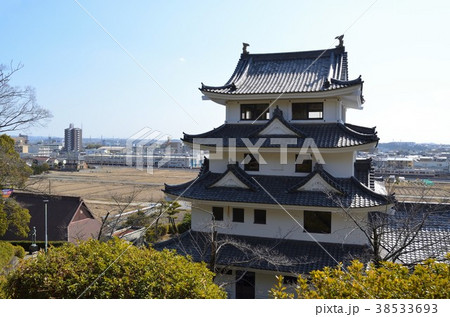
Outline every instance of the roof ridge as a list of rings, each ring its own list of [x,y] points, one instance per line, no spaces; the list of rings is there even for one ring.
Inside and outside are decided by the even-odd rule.
[[[228,123],[224,123],[218,127],[206,132],[198,134],[188,134],[184,132],[183,133],[183,138],[180,139],[184,142],[185,141],[186,141],[185,137],[186,135],[192,138],[201,138],[201,137],[210,133],[213,131],[217,131],[216,132],[221,129],[225,128]]]
[[[319,55],[321,57],[329,57],[332,53],[336,53],[341,54],[345,53],[345,47],[337,47],[333,48],[321,49],[316,50],[298,51],[281,52],[263,53],[255,53],[241,54],[241,60],[253,58],[259,59],[263,59],[271,57],[279,57],[277,58],[283,57],[285,60],[287,56],[292,58],[290,59],[301,58],[309,58],[307,57],[313,58],[318,56],[315,55]]]
[[[345,131],[356,136],[362,137],[368,139],[373,139],[374,141],[378,141],[379,139],[377,136],[377,134],[375,130],[372,134],[364,133],[357,131],[348,126],[346,123],[337,122],[338,127],[344,131]]]
[[[353,85],[360,84],[363,82],[361,76],[362,75],[358,75],[360,76],[355,79],[351,80],[344,80],[332,78],[330,78],[331,83],[341,85],[349,85],[349,86]]]
[[[206,186],[208,188],[212,187],[212,186],[218,182],[230,172],[234,175],[242,182],[249,187],[249,189],[254,191],[258,190],[259,186],[257,186],[251,178],[249,174],[244,171],[238,164],[238,162],[233,163],[235,164],[228,164],[225,172],[221,173],[220,177],[213,182],[213,183]]]
[[[294,126],[283,117],[283,113],[281,109],[280,110],[278,104],[275,109],[274,109],[272,113],[272,117],[268,122],[264,124],[256,130],[249,136],[252,137],[258,137],[261,131],[262,131],[266,128],[271,125],[274,120],[277,119],[285,126],[296,134],[298,137],[305,138],[308,136],[302,131],[298,128]]]
[[[44,193],[30,192],[18,190],[14,190],[13,194],[11,195],[22,195],[33,196],[35,197],[40,196],[44,199],[52,199],[50,198],[59,199],[72,199],[80,201],[81,201],[84,199],[80,196],[65,195],[55,194],[48,194]]]
[[[376,192],[359,181],[356,177],[352,176],[351,175],[350,179],[365,192],[382,199],[386,200],[386,202],[394,203],[396,201],[395,198],[394,194],[388,195],[384,195]],[[390,200],[393,199],[392,201]]]
[[[347,193],[339,183],[339,181],[333,176],[327,172],[323,169],[323,164],[319,164],[317,163],[313,171],[297,184],[291,187],[286,191],[290,193],[295,192],[300,188],[309,182],[313,177],[317,175],[321,176],[324,181],[344,195],[347,195]]]

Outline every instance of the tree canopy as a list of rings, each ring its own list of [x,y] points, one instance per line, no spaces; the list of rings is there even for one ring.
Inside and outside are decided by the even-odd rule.
[[[14,140],[10,137],[4,134],[0,136],[0,188],[11,188],[23,187],[26,181],[32,172],[31,168],[21,159],[19,155],[15,150],[14,145]]]
[[[413,270],[401,264],[383,261],[379,267],[372,266],[366,271],[365,265],[358,261],[354,261],[346,270],[341,266],[314,271],[310,273],[309,279],[299,276],[294,292],[289,292],[283,282],[283,277],[278,276],[278,284],[271,289],[270,294],[273,298],[294,298],[317,299],[368,299],[372,298],[383,299],[425,299],[450,298],[450,264],[429,259],[422,263],[414,266]],[[450,260],[450,256],[446,257]]]
[[[29,232],[29,224],[31,217],[28,210],[22,207],[14,200],[10,198],[6,199],[0,198],[0,237],[4,235],[9,231],[14,232],[15,235],[23,237],[27,237]]]
[[[105,242],[92,240],[75,245],[69,244],[56,248],[49,248],[47,255],[39,253],[37,258],[22,262],[20,266],[8,276],[5,291],[10,298],[159,298],[225,298],[227,294],[213,282],[213,273],[209,271],[203,263],[194,263],[189,259],[167,250],[160,252],[153,249],[139,248],[131,245],[127,242],[115,238]]]
[[[31,172],[31,170],[24,161],[20,159],[19,154],[15,151],[13,139],[4,134],[0,136],[0,189],[23,187]],[[0,201],[0,237],[4,235],[7,231],[11,231],[20,236],[26,237],[29,230],[28,225],[30,220],[30,216],[28,210],[23,208],[11,198],[4,199],[1,196]]]

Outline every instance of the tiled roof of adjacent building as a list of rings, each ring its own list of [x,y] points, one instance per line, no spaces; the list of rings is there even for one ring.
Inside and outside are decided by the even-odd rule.
[[[365,263],[368,253],[367,248],[363,246],[343,244],[323,243],[319,244],[312,242],[294,240],[218,234],[217,242],[221,247],[217,255],[217,266],[231,266],[300,274],[322,269],[327,266],[332,267],[339,263],[350,264],[351,260],[357,258]],[[211,254],[211,233],[205,233],[193,231],[188,231],[180,236],[153,246],[156,250],[169,249],[175,250],[182,255],[189,255],[197,262],[203,261],[209,263]]]
[[[297,137],[297,144],[289,144],[288,147],[299,148],[304,144],[306,138],[312,138],[318,148],[341,148],[361,145],[378,142],[379,138],[377,136],[374,128],[358,127],[360,126],[338,123],[322,123],[300,124],[290,123],[290,127],[302,133],[305,137]],[[279,147],[279,144],[272,144],[269,136],[257,136],[257,132],[261,130],[261,124],[241,123],[235,124],[225,124],[208,132],[196,135],[190,134],[184,134],[183,141],[190,143],[194,143],[194,138],[219,138],[223,139],[223,146],[229,147],[229,139],[236,139],[236,147],[247,147],[241,139],[248,138],[254,145],[260,138],[266,138],[261,147]],[[280,135],[271,137],[291,138],[297,136],[289,135]],[[197,141],[196,143],[202,143]]]
[[[328,91],[344,88],[355,85],[361,85],[362,81],[360,77],[353,80],[348,80],[348,71],[347,54],[344,47],[340,46],[332,49],[286,53],[252,54],[244,53],[242,54],[234,72],[225,85],[215,87],[202,84],[201,91],[205,93],[211,92],[211,93],[235,95],[252,94],[302,93]]]
[[[389,223],[384,229],[383,240],[383,244],[387,249],[395,250],[405,245],[404,241],[408,242],[397,261],[409,265],[419,263],[429,258],[434,258],[441,261],[445,259],[446,254],[450,253],[450,205],[444,204],[397,203],[395,207],[397,211]]]
[[[28,209],[31,217],[29,228],[36,227],[37,240],[43,241],[45,238],[45,226],[44,209],[45,207],[44,200],[47,200],[47,207],[48,239],[51,241],[67,241],[69,237],[67,229],[71,221],[74,221],[75,214],[81,209],[85,218],[95,219],[93,215],[82,199],[79,197],[52,195],[29,193],[25,193],[15,192],[11,197],[22,207]],[[31,240],[31,237],[20,237],[11,232],[7,232],[2,238],[4,240]]]
[[[173,196],[190,199],[210,201],[219,201],[268,204],[277,205],[277,203],[283,205],[306,206],[313,206],[337,208],[345,207],[355,208],[374,207],[391,204],[391,198],[377,193],[363,185],[355,177],[345,178],[335,178],[327,173],[325,180],[333,187],[337,187],[341,194],[333,194],[322,191],[298,191],[293,189],[298,188],[309,179],[311,175],[305,177],[291,176],[280,176],[250,175],[237,166],[232,169],[239,169],[239,179],[245,178],[244,184],[253,184],[247,189],[243,188],[223,187],[210,187],[219,181],[229,170],[223,173],[214,173],[210,171],[203,171],[198,178],[186,183],[177,185],[169,185],[165,184],[164,192]],[[278,201],[274,201],[273,197]]]

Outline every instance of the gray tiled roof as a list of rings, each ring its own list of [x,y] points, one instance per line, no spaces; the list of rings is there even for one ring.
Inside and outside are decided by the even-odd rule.
[[[333,49],[312,51],[283,53],[261,54],[242,54],[234,72],[225,85],[216,87],[204,85],[199,89],[204,93],[209,92],[223,94],[231,94],[235,95],[246,94],[298,93],[315,92],[333,90],[362,84],[361,78],[349,81],[348,76],[347,54],[344,47],[337,47]]]
[[[348,265],[351,260],[357,258],[366,263],[368,252],[367,247],[356,245],[325,243],[318,244],[313,242],[283,239],[218,234],[216,241],[221,248],[217,255],[217,264],[223,266],[243,267],[257,269],[301,274],[328,267],[336,266],[340,262]],[[189,255],[197,262],[203,261],[209,264],[211,252],[211,233],[205,233],[193,231],[188,231],[180,236],[164,242],[155,244],[154,248],[158,250],[167,249],[172,249],[183,255]]]
[[[306,138],[312,138],[316,144],[318,148],[339,148],[355,146],[378,142],[379,138],[377,136],[374,128],[358,127],[360,126],[338,123],[322,123],[300,124],[291,123],[288,125],[306,137],[297,137],[297,144],[289,144],[288,147],[293,148],[301,148]],[[225,124],[208,132],[196,135],[188,134],[184,134],[183,141],[190,143],[194,143],[194,138],[223,138],[223,146],[227,147],[229,139],[236,139],[236,147],[246,147],[241,138],[249,138],[253,145],[261,138],[266,138],[261,147],[280,147],[276,144],[271,144],[270,137],[266,136],[256,137],[257,133],[263,128],[260,124],[242,123]],[[296,137],[291,135],[280,135],[271,137],[291,138]]]
[[[384,241],[384,245],[395,250],[399,247],[399,241],[409,241],[414,237],[402,252],[399,261],[406,264],[413,264],[421,262],[429,258],[435,258],[439,260],[443,260],[446,254],[450,252],[450,205],[441,204],[437,205],[414,203],[398,203],[395,207],[397,211],[390,221],[390,225],[385,228],[382,237]],[[405,243],[400,243],[401,247]],[[420,227],[420,230],[415,229]]]
[[[230,170],[230,166],[224,173],[213,173],[209,171],[203,171],[201,175],[195,180],[179,185],[169,185],[165,184],[164,192],[179,197],[199,200],[256,203],[278,205],[266,192],[266,190],[282,205],[307,206],[314,206],[340,208],[341,204],[346,207],[354,208],[373,207],[389,204],[389,197],[378,194],[363,185],[354,177],[348,178],[335,178],[327,173],[324,179],[329,182],[331,186],[335,186],[343,194],[331,197],[326,193],[319,191],[298,191],[293,189],[298,188],[314,175],[317,171],[306,177],[290,176],[273,176],[257,175],[251,176],[244,171],[239,167],[233,165],[233,169],[239,169],[239,179],[246,178],[245,183],[257,184],[256,188],[253,186],[248,189],[227,187],[210,187],[223,177]]]

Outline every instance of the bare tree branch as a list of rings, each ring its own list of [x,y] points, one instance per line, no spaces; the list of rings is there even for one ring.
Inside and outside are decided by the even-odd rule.
[[[42,108],[36,101],[36,94],[34,88],[30,87],[20,88],[22,87],[14,87],[9,84],[14,74],[24,67],[21,63],[15,66],[11,63],[8,70],[4,65],[0,65],[0,132],[5,132],[19,130],[23,130],[38,125],[42,126],[45,125],[46,121],[52,117],[51,113],[46,109]]]
[[[402,262],[408,265],[417,264],[430,257],[437,258],[443,257],[449,251],[445,249],[440,250],[439,245],[450,239],[450,232],[441,232],[439,237],[432,231],[426,229],[429,224],[431,219],[436,213],[440,205],[438,204],[433,205],[427,204],[426,198],[430,189],[424,186],[419,200],[422,204],[416,204],[403,205],[397,202],[395,214],[390,214],[387,209],[383,212],[370,212],[367,220],[358,219],[353,214],[350,208],[345,207],[340,198],[332,193],[326,192],[329,199],[332,199],[363,234],[366,238],[372,250],[372,256],[373,262],[377,265],[383,261]],[[416,256],[422,253],[422,257]],[[397,209],[404,209],[400,211]]]

